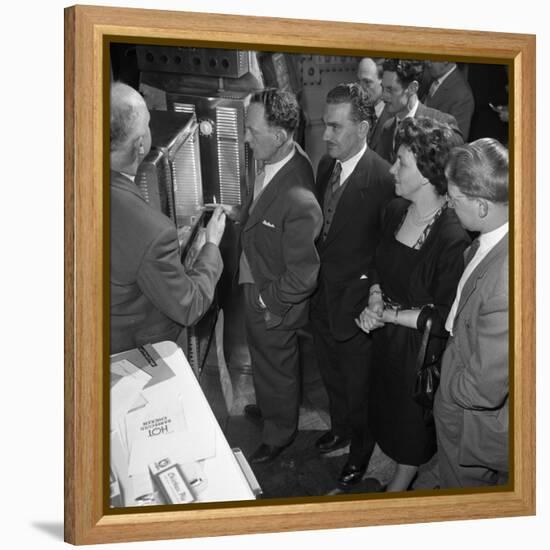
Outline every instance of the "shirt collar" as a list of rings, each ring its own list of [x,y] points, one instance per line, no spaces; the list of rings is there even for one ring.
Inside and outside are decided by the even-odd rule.
[[[353,171],[364,154],[367,148],[366,141],[365,143],[359,152],[345,161],[344,162],[338,161],[336,162],[340,162],[342,169],[340,176],[340,184],[342,184]]]
[[[480,249],[482,252],[486,250],[492,249],[504,236],[508,232],[509,228],[509,223],[505,222],[504,224],[497,228],[489,232],[479,235]]]
[[[135,183],[135,175],[131,175],[125,172],[120,172],[120,174],[121,174],[129,179],[133,182]]]
[[[396,115],[396,117],[397,124],[406,118],[414,118],[420,102],[419,102],[418,98],[416,98],[414,106],[410,109],[406,115],[401,118]]]
[[[375,113],[378,119],[381,115],[384,109],[385,105],[384,101],[383,101],[380,99],[374,106]]]
[[[295,153],[296,149],[294,143],[290,153],[280,160],[274,163],[268,163],[264,164],[264,178],[263,187],[265,187],[275,176],[278,171],[292,158]]]

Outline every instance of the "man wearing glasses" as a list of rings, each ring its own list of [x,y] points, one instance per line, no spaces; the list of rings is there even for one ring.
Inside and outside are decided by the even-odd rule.
[[[464,227],[479,234],[465,254],[466,266],[458,285],[457,294],[446,323],[446,328],[451,335],[442,361],[441,384],[436,396],[434,407],[438,448],[441,487],[472,487],[505,484],[508,478],[508,403],[509,396],[508,349],[508,151],[499,142],[491,138],[484,138],[453,149],[446,168],[449,202]]]

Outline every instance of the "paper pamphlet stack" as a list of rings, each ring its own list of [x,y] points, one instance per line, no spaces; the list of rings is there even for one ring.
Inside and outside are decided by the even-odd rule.
[[[200,500],[200,493],[207,485],[201,462],[216,455],[215,432],[197,417],[193,403],[193,396],[186,394],[174,372],[150,345],[114,357],[111,361],[110,419],[111,433],[111,479],[111,494],[118,497],[110,502],[113,507],[120,502],[125,506],[134,506],[166,503],[165,493],[154,481],[149,469],[154,464],[167,459],[177,465],[178,470],[192,487],[193,500]]]

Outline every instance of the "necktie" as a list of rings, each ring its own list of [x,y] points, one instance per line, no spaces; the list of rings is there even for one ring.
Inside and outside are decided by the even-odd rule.
[[[435,79],[432,83],[429,90],[429,97],[433,97],[433,96],[437,90],[440,84],[439,80]]]
[[[376,113],[373,113],[372,119],[371,121],[371,125],[369,129],[367,139],[367,141],[369,144],[374,133],[378,120]]]
[[[480,243],[479,238],[476,238],[471,244],[469,248],[465,250],[464,257],[465,267],[471,262],[478,250],[480,246]]]
[[[336,162],[329,180],[329,186],[333,195],[337,191],[340,185],[340,177],[342,169],[342,165],[338,160]]]

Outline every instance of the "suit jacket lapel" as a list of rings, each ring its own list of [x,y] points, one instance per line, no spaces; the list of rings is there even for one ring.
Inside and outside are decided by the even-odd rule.
[[[240,222],[243,228],[245,227],[247,223],[250,216],[250,208],[253,202],[254,196],[254,190],[252,186],[247,195],[245,203],[243,204],[241,212],[242,212]]]
[[[455,68],[453,72],[440,84],[435,92],[433,97],[436,97],[440,91],[456,87],[457,83],[457,77],[459,77],[457,71],[460,69]],[[427,106],[430,106],[430,102],[425,99]]]
[[[470,275],[463,288],[455,317],[455,323],[461,311],[466,305],[476,288],[479,280],[483,279],[492,263],[494,258],[506,252],[508,248],[508,232],[493,248],[483,259]]]
[[[248,218],[244,226],[244,231],[247,231],[262,220],[265,211],[275,199],[278,195],[287,175],[294,164],[294,156],[275,174],[275,176],[266,186],[254,206],[252,212],[250,212],[250,207],[254,199],[248,201],[247,210],[247,214]]]
[[[375,150],[384,158],[392,164],[394,161],[394,135],[397,122],[395,116],[391,116],[385,123],[378,143]]]
[[[376,123],[373,133],[371,137],[371,141],[368,145],[374,150],[378,142],[382,133],[382,130],[385,124],[389,119],[393,117],[393,116],[389,111],[385,105],[384,108],[379,118]]]
[[[328,164],[326,169],[324,173],[318,175],[316,189],[316,196],[321,209],[324,209],[324,203],[326,190],[336,161],[333,158]]]
[[[347,184],[340,198],[326,239],[322,246],[328,246],[336,237],[349,221],[349,217],[346,213],[355,208],[360,195],[367,187],[371,166],[370,155],[373,153],[367,148],[364,154],[359,161],[353,172],[349,175]],[[324,186],[326,189],[326,182]]]

